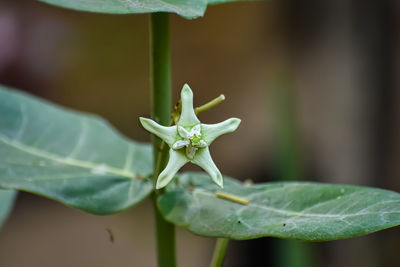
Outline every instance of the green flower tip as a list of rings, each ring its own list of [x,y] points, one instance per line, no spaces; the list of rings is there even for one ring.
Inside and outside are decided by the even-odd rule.
[[[171,181],[182,166],[189,162],[199,166],[210,175],[211,178],[218,186],[223,187],[223,178],[220,172],[212,160],[208,147],[220,135],[235,131],[238,127],[241,121],[239,118],[231,118],[216,124],[201,124],[195,114],[193,106],[193,93],[188,84],[184,84],[181,92],[182,106],[182,110],[180,118],[177,125],[167,127],[159,124],[153,120],[141,117],[139,119],[143,127],[147,130],[165,141],[170,146],[168,164],[158,177],[156,185],[156,189],[163,188]]]

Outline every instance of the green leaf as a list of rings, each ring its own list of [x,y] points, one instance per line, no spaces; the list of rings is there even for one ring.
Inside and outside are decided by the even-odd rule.
[[[1,228],[9,214],[13,206],[16,195],[16,191],[14,190],[0,190],[0,228]]]
[[[211,5],[226,3],[231,2],[243,2],[258,1],[262,1],[260,0],[208,0],[208,4]]]
[[[45,196],[59,201],[67,205],[97,214],[110,214],[126,209],[142,200],[152,192],[153,184],[148,177],[152,172],[152,161],[150,145],[130,141],[116,132],[107,122],[93,115],[84,114],[59,107],[21,92],[11,90],[0,86],[0,188],[23,190]]]
[[[249,200],[247,205],[217,197],[215,193],[221,191],[205,174],[193,173],[188,173],[180,176],[176,183],[172,183],[158,199],[158,207],[166,220],[183,227],[196,234],[213,237],[225,237],[235,239],[249,239],[269,236],[304,240],[323,241],[347,238],[358,236],[395,226],[400,224],[400,194],[386,190],[356,186],[290,182],[284,183],[267,183],[256,185],[247,185],[225,177],[224,182],[224,192]]]
[[[207,0],[77,0],[38,0],[61,7],[84,11],[113,14],[129,14],[142,13],[165,12],[175,13],[187,18],[195,18],[203,15],[207,6]]]
[[[165,12],[175,13],[186,18],[195,18],[203,16],[207,7],[207,4],[216,4],[228,2],[243,1],[251,1],[249,0],[172,0],[39,0],[39,1],[51,4],[57,6],[82,11],[112,14],[133,14],[142,13]]]

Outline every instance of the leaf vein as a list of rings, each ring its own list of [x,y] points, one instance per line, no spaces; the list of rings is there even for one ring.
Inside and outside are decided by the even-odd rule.
[[[56,154],[34,148],[20,143],[14,140],[10,140],[5,136],[0,134],[0,141],[7,145],[24,152],[35,156],[53,161],[55,161],[59,163],[82,168],[93,170],[100,169],[104,171],[104,174],[109,173],[118,175],[123,177],[132,178],[136,178],[137,175],[131,171],[128,171],[109,166],[105,164],[98,164],[86,161],[79,160],[71,158],[64,158]]]
[[[289,211],[271,207],[267,206],[263,206],[255,203],[256,202],[251,202],[245,207],[252,207],[277,213],[282,214],[286,216],[293,216],[306,218],[309,217],[334,218],[337,218],[341,220],[345,218],[365,215],[376,214],[374,215],[380,214],[384,214],[388,213],[393,214],[400,214],[400,208],[399,211],[383,212],[366,212],[360,213],[360,212],[348,214],[332,214],[308,213],[293,211]],[[209,197],[216,198],[214,194],[200,189],[195,189],[194,193],[197,193],[205,195]],[[395,202],[399,202],[400,205],[400,200],[394,201]]]

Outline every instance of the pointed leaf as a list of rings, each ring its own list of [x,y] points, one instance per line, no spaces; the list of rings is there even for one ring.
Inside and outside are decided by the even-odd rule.
[[[321,241],[340,239],[363,235],[398,225],[400,224],[400,193],[380,189],[357,186],[291,182],[285,183],[267,183],[256,185],[247,185],[225,177],[224,192],[235,197],[230,200],[222,194],[218,193],[221,189],[211,182],[205,174],[193,173],[186,173],[179,177],[177,183],[173,183],[168,186],[166,192],[158,198],[158,206],[162,214],[168,221],[183,227],[196,234],[205,236],[218,237],[226,237],[236,239],[248,239],[269,236],[304,240]]]
[[[16,191],[14,190],[0,190],[0,228],[1,228],[9,214],[11,210],[15,200],[16,195]]]
[[[126,209],[142,200],[152,192],[152,182],[148,177],[152,172],[152,161],[150,145],[130,141],[118,133],[105,121],[95,116],[76,112],[59,107],[21,92],[0,87],[0,188],[17,189],[42,195],[59,201],[71,206],[96,214],[106,214],[113,213]]]

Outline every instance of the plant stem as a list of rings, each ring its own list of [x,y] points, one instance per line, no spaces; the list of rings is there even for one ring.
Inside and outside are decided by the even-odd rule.
[[[273,100],[276,117],[275,131],[276,141],[276,164],[277,162],[276,177],[280,180],[298,180],[303,176],[303,169],[298,138],[299,131],[297,127],[298,121],[296,110],[296,88],[294,82],[293,74],[283,69],[277,76],[273,86]],[[306,267],[314,266],[312,251],[312,243],[305,243],[293,240],[278,239],[274,241],[277,245],[277,254],[278,262],[277,266]]]
[[[168,13],[152,13],[150,16],[150,61],[152,118],[162,125],[168,125],[170,121],[171,107],[171,66],[169,36],[169,18]],[[155,215],[156,231],[157,253],[158,266],[163,267],[172,267],[176,266],[175,240],[175,230],[174,225],[164,220],[157,207],[156,202],[157,196],[160,192],[157,190],[153,196]],[[165,166],[168,159],[168,148],[165,146],[161,147],[162,140],[153,135],[152,137],[153,147],[154,171],[154,184],[160,172]]]
[[[205,104],[199,107],[196,107],[194,110],[196,115],[200,113],[201,112],[205,111],[217,105],[223,101],[224,99],[225,101],[225,97],[222,93],[220,96]]]
[[[210,266],[211,267],[221,267],[223,263],[225,256],[227,248],[229,241],[229,239],[225,238],[218,238],[216,244],[214,251],[212,260]]]

